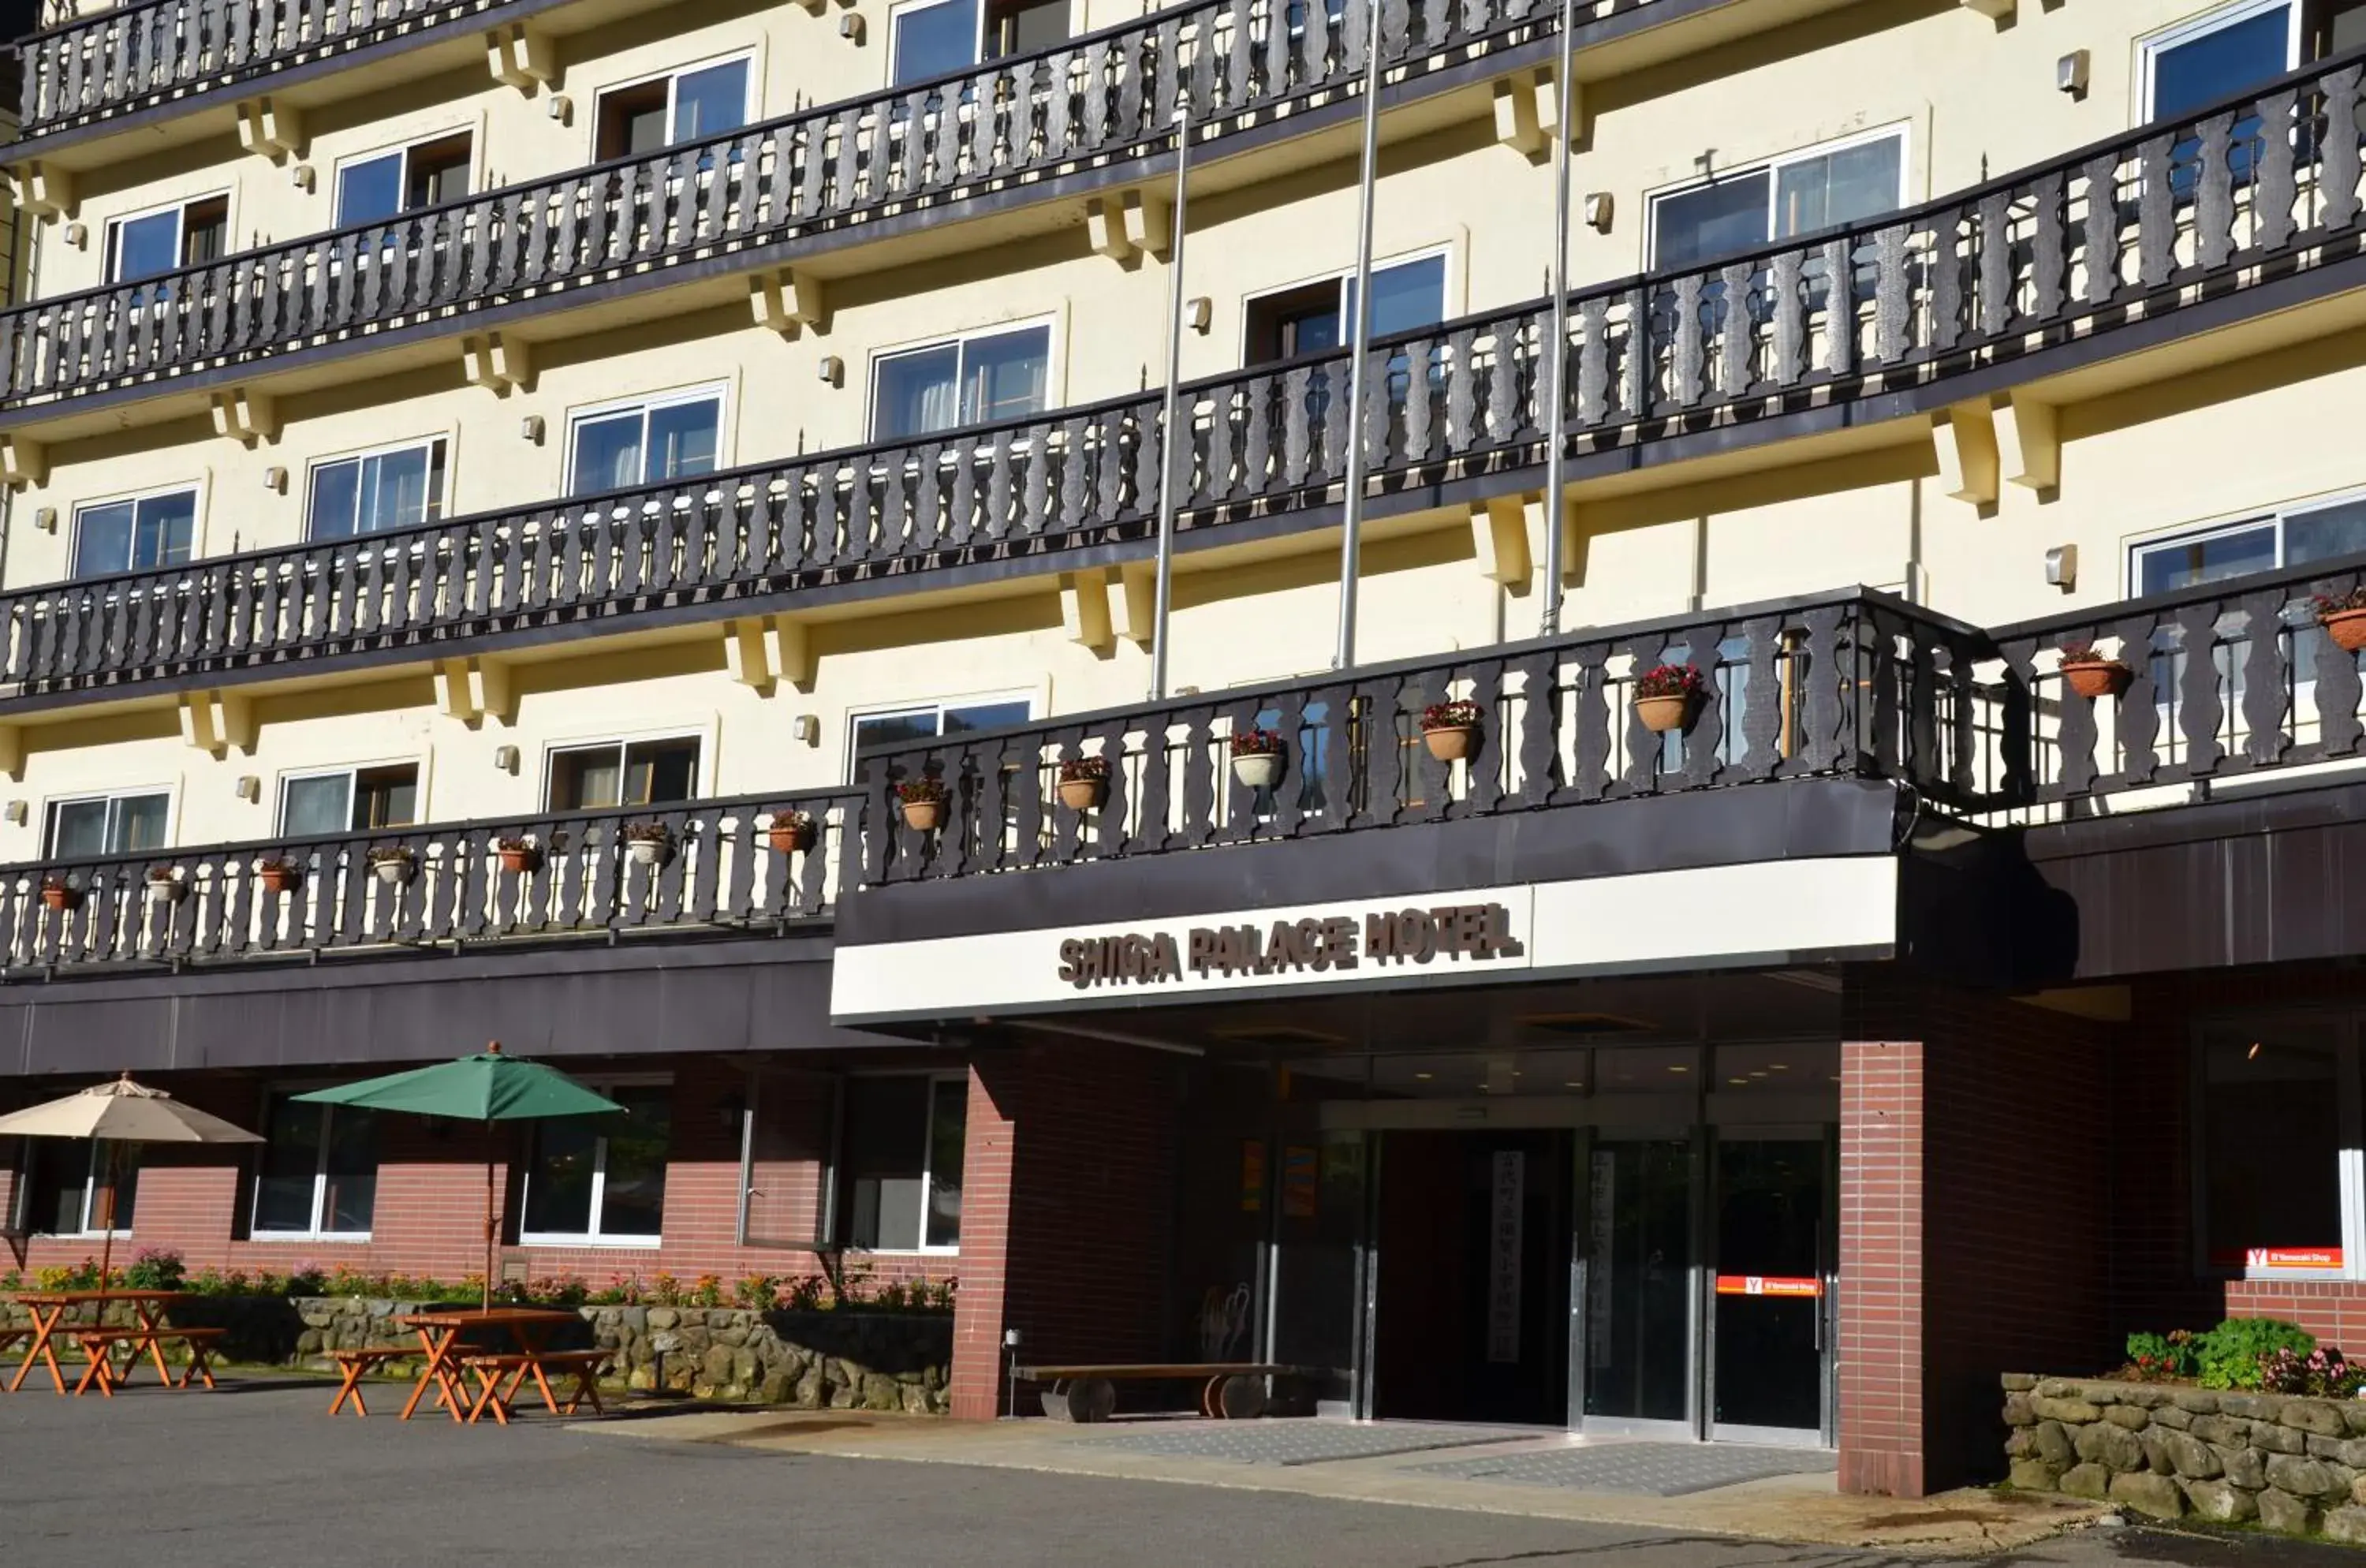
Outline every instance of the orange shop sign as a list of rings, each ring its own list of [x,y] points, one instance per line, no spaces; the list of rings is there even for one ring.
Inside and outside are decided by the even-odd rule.
[[[1786,1277],[1719,1274],[1715,1279],[1716,1293],[1719,1295],[1741,1295],[1804,1299],[1820,1297],[1822,1292],[1821,1280],[1815,1277]]]

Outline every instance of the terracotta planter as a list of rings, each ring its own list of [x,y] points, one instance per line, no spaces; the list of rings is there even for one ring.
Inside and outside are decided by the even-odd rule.
[[[1636,704],[1637,712],[1647,730],[1656,734],[1663,734],[1683,729],[1691,716],[1694,699],[1684,694],[1637,698]]]
[[[76,889],[63,886],[44,886],[41,889],[41,898],[46,908],[51,910],[67,910],[78,907],[82,897]]]
[[[1466,760],[1470,757],[1477,748],[1479,733],[1478,726],[1459,726],[1429,728],[1423,730],[1423,739],[1431,755],[1438,761],[1448,762]]]
[[[945,803],[942,799],[931,800],[906,800],[901,803],[901,812],[906,825],[912,829],[922,832],[933,831],[941,825],[945,813]]]
[[[539,849],[530,846],[522,846],[513,848],[501,848],[497,851],[502,870],[513,874],[524,874],[538,870],[542,863],[542,854]]]
[[[410,881],[413,867],[412,861],[399,858],[372,862],[371,870],[379,882],[388,886],[400,886]]]
[[[293,867],[265,867],[258,872],[259,883],[266,892],[276,895],[287,893],[296,886],[299,875]]]
[[[2320,623],[2337,646],[2345,651],[2355,652],[2366,648],[2366,608],[2335,611],[2320,618]]]
[[[1279,752],[1236,755],[1232,759],[1232,766],[1235,778],[1244,785],[1253,789],[1270,789],[1279,783],[1283,773],[1285,756]]]
[[[768,829],[767,840],[770,848],[776,852],[786,854],[796,852],[811,850],[816,842],[817,829],[811,822],[796,823],[776,822]]]
[[[645,867],[660,864],[670,857],[671,846],[669,840],[643,839],[627,841],[627,851],[633,863]]]
[[[1103,778],[1081,778],[1060,781],[1057,785],[1058,796],[1063,805],[1075,811],[1082,811],[1098,807],[1106,801],[1109,782]]]
[[[2067,662],[2061,667],[2065,682],[2074,694],[2090,700],[2109,696],[2116,696],[2125,690],[2132,678],[2131,669],[2118,660]]]
[[[152,906],[167,906],[178,902],[186,895],[186,885],[176,880],[152,880],[145,884],[144,896],[147,902]]]

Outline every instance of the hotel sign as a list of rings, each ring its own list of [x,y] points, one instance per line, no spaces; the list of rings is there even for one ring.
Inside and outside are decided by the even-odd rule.
[[[1059,943],[1056,979],[1077,991],[1117,986],[1157,986],[1199,981],[1352,971],[1368,964],[1385,967],[1470,962],[1480,964],[1526,958],[1527,949],[1515,931],[1513,910],[1504,902],[1480,902],[1366,912],[1327,912],[1265,922],[1189,927],[1187,931],[1071,935]]]

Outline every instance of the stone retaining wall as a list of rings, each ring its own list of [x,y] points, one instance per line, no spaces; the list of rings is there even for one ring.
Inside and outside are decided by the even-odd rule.
[[[2219,1523],[2256,1522],[2270,1529],[2366,1544],[2366,1400],[2336,1400],[2105,1381],[2079,1381],[2010,1374],[2002,1379],[2011,1485],[2112,1502],[2163,1519],[2191,1517]]]
[[[615,1350],[610,1380],[638,1390],[666,1390],[702,1397],[825,1408],[941,1413],[948,1407],[952,1334],[952,1314],[862,1311],[800,1312],[636,1305],[587,1305],[578,1309],[584,1325],[565,1342]],[[258,1365],[327,1365],[326,1351],[377,1347],[414,1348],[417,1337],[396,1321],[429,1303],[356,1298],[196,1297],[174,1308],[175,1322],[226,1328],[220,1353],[228,1360]],[[23,1309],[0,1302],[0,1325],[27,1324]],[[126,1318],[118,1306],[109,1320]]]

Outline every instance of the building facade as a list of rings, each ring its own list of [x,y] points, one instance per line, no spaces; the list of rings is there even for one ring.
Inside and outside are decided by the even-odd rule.
[[[12,1264],[79,1260],[104,1225],[208,1268],[472,1270],[482,1153],[470,1139],[293,1105],[297,1091],[500,1041],[609,1089],[626,1114],[505,1143],[501,1270],[514,1278],[797,1274],[847,1260],[883,1278],[958,1279],[956,1412],[1007,1409],[1006,1334],[1034,1361],[1253,1356],[1305,1369],[1323,1410],[1836,1446],[1845,1485],[1909,1495],[1988,1473],[1995,1371],[2107,1363],[2125,1332],[2270,1311],[2338,1340],[2366,1315],[2366,1113],[2359,1065],[2360,673],[2342,613],[2366,602],[2366,458],[2347,431],[2366,385],[2366,6],[2329,0],[1580,0],[1559,91],[1560,6],[1519,0],[1007,6],[991,0],[425,0],[304,8],[150,0],[73,8],[22,39],[0,375],[0,1104],[129,1070],[267,1134],[246,1158],[144,1156],[114,1192],[101,1150],[28,1147],[0,1159]],[[1576,189],[1560,406],[1550,396],[1555,151],[1567,140]],[[1357,299],[1360,133],[1372,39],[1380,54],[1369,304]],[[1365,479],[1353,646],[1335,659],[1350,459]],[[1154,583],[1162,483],[1176,513],[1171,615]],[[1540,637],[1556,538],[1566,605]]]

